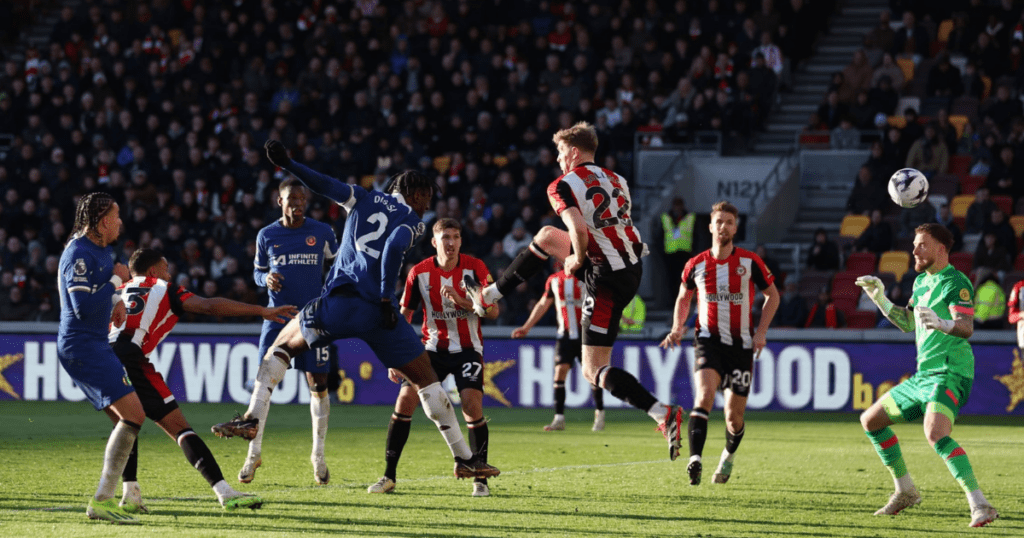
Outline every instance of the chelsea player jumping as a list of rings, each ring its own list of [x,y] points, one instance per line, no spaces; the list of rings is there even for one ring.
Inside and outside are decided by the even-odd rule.
[[[257,249],[254,265],[254,279],[257,285],[268,288],[269,306],[290,305],[304,305],[319,296],[322,288],[325,264],[337,255],[338,246],[332,226],[304,216],[308,197],[306,187],[295,178],[287,178],[279,185],[279,200],[283,217],[260,230],[257,239]],[[327,382],[332,346],[326,345],[313,348],[294,357],[294,367],[305,372],[311,393],[310,406],[313,435],[313,444],[311,457],[316,484],[325,485],[329,482],[330,474],[324,458],[324,447],[330,410]],[[254,479],[256,469],[262,464],[261,454],[262,440],[266,421],[260,423],[255,437],[250,441],[246,460],[238,476],[239,482],[248,483]],[[284,326],[281,322],[264,320],[259,343],[260,357],[264,357]]]
[[[306,305],[298,318],[292,320],[282,329],[261,364],[248,410],[243,417],[213,426],[211,430],[219,436],[252,439],[266,418],[271,390],[283,378],[292,358],[314,346],[325,344],[337,339],[358,338],[366,342],[385,366],[399,370],[416,388],[426,415],[435,422],[455,458],[454,476],[484,478],[495,477],[501,472],[473,455],[463,437],[451,402],[436,376],[421,340],[399,311],[394,299],[395,286],[405,253],[425,228],[421,218],[431,202],[435,188],[428,177],[416,171],[407,171],[394,176],[382,193],[343,183],[292,161],[280,141],[270,140],[265,145],[269,161],[297,177],[312,190],[331,199],[346,209],[348,214],[340,251],[329,273],[321,295]]]

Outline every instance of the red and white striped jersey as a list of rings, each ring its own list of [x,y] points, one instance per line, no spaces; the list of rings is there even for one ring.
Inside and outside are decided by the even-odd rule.
[[[121,326],[113,327],[107,338],[111,344],[119,339],[127,339],[141,348],[144,355],[148,356],[174,327],[179,317],[183,312],[183,303],[195,294],[181,287],[155,277],[137,276],[121,286],[121,299],[127,310],[127,319]]]
[[[544,298],[553,298],[556,309],[558,326],[557,331],[558,338],[576,340],[580,338],[580,332],[582,312],[582,307],[585,291],[584,284],[573,275],[565,275],[564,271],[558,271],[549,277],[545,285]]]
[[[463,310],[441,295],[442,286],[453,286],[462,297],[466,297],[463,281],[465,275],[471,275],[484,285],[492,282],[489,271],[482,261],[470,255],[460,254],[457,264],[451,271],[443,271],[438,264],[436,257],[431,257],[419,263],[409,272],[401,302],[402,308],[416,310],[422,301],[424,315],[422,327],[423,342],[428,351],[458,353],[465,349],[473,349],[482,355],[483,350],[480,318],[471,310]]]
[[[682,280],[687,290],[697,290],[698,312],[696,327],[697,337],[718,339],[723,345],[733,345],[738,340],[746,350],[752,348],[753,329],[751,307],[756,287],[762,291],[774,283],[774,277],[757,255],[745,249],[734,248],[732,254],[724,260],[718,260],[707,250],[690,259],[683,270]]]
[[[607,266],[616,271],[639,263],[641,258],[649,253],[630,217],[631,201],[629,190],[625,179],[612,171],[600,167],[593,163],[584,163],[556,180],[549,185],[547,192],[551,205],[559,216],[566,208],[575,207],[581,211],[589,236],[587,257],[596,265]]]

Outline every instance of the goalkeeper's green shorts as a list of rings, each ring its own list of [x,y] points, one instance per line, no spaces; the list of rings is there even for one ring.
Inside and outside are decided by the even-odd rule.
[[[960,410],[967,402],[974,380],[951,373],[941,372],[918,372],[889,391],[882,399],[882,405],[890,419],[895,423],[914,421],[922,416],[929,410],[946,416],[953,424]]]

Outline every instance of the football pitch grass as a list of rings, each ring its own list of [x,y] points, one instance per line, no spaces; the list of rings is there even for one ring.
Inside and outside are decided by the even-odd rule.
[[[1002,517],[985,529],[969,529],[966,498],[923,436],[920,423],[895,426],[909,468],[925,501],[896,517],[872,517],[892,492],[892,481],[852,414],[752,413],[729,484],[711,484],[711,478],[725,439],[721,412],[711,415],[703,484],[691,488],[685,472],[687,449],[677,462],[669,462],[666,444],[649,419],[633,409],[609,410],[606,431],[590,432],[592,410],[569,410],[565,432],[545,432],[540,428],[552,418],[550,410],[487,409],[491,435],[490,462],[502,469],[502,476],[491,480],[491,498],[471,498],[471,482],[452,478],[452,458],[432,423],[418,410],[393,494],[369,495],[365,489],[382,475],[384,445],[390,408],[333,405],[326,454],[332,477],[329,486],[315,486],[310,463],[310,421],[308,406],[272,406],[263,449],[263,464],[251,485],[236,483],[247,445],[240,439],[220,440],[208,432],[211,424],[229,419],[241,405],[184,404],[185,415],[211,448],[229,483],[241,490],[262,495],[266,502],[260,511],[224,512],[201,476],[191,468],[174,442],[148,421],[140,436],[139,481],[151,514],[140,516],[142,525],[121,527],[85,518],[85,506],[97,483],[110,422],[86,403],[4,402],[0,407],[0,536],[118,536],[337,535],[378,537],[515,536],[887,537],[896,536],[931,538],[962,535],[1024,536],[1024,431],[1019,418],[962,417],[953,436],[966,449],[985,494],[999,510]]]

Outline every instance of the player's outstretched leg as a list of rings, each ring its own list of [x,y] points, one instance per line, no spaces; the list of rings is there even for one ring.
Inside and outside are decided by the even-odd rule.
[[[687,471],[689,477],[690,485],[700,485],[702,474],[702,454],[704,446],[706,442],[708,418],[709,415],[708,410],[698,407],[691,410],[688,425],[688,436],[690,452],[690,458]]]
[[[118,501],[115,497],[115,491],[118,480],[123,471],[141,425],[121,419],[117,423],[108,439],[104,455],[104,463],[99,485],[95,494],[88,504],[86,513],[89,518],[106,520],[118,524],[137,524],[138,520],[131,516],[118,505]],[[132,392],[129,396],[134,397],[139,402]]]
[[[397,467],[411,430],[411,415],[402,414],[396,411],[392,414],[387,433],[385,456],[386,468],[380,480],[367,488],[368,493],[389,493],[394,491],[396,483]],[[407,390],[403,387],[403,391]]]
[[[726,444],[721,455],[719,464],[713,476],[713,483],[723,484],[728,482],[732,472],[735,454],[742,439],[745,432],[745,423],[740,429],[738,433],[733,433],[726,427]]]
[[[950,472],[964,491],[968,499],[972,518],[969,527],[979,527],[987,525],[998,518],[998,513],[985,497],[979,487],[966,453],[951,437],[945,436],[934,443],[933,449],[945,462]]]
[[[592,385],[592,394],[595,406],[595,416],[592,431],[602,431],[605,426],[605,414],[603,400],[603,389],[602,389],[596,385]]]
[[[310,409],[312,424],[312,443],[311,460],[315,482],[319,485],[328,485],[330,478],[330,473],[326,463],[324,454],[326,437],[328,426],[328,419],[330,412],[330,403],[326,386],[326,374],[324,377],[322,388],[318,383],[314,383],[311,393]]]
[[[657,429],[662,432],[668,443],[670,460],[675,461],[680,453],[683,409],[679,406],[660,403],[650,392],[645,389],[633,375],[621,369],[609,366],[611,347],[600,347],[597,352],[585,344],[584,349],[584,370],[589,381],[608,390],[615,397],[644,411],[659,424]],[[596,369],[596,374],[591,374],[593,364],[605,364]],[[604,358],[598,359],[593,358],[596,353],[602,353]]]
[[[549,258],[553,256],[560,261],[569,255],[571,243],[568,233],[551,226],[546,226],[541,229],[527,248],[520,252],[505,271],[498,277],[494,283],[481,290],[478,284],[471,286],[468,278],[466,283],[467,295],[473,301],[475,313],[480,316],[484,316],[487,307],[513,291],[518,285],[528,280],[546,266]]]

